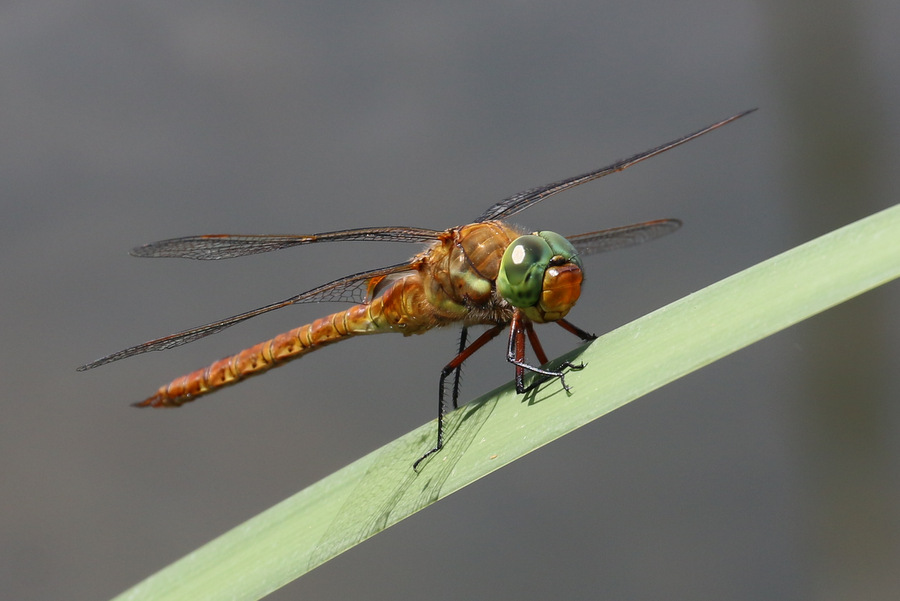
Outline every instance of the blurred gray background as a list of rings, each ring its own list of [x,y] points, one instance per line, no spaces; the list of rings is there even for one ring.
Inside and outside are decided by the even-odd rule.
[[[432,417],[438,371],[453,354],[455,330],[413,338],[380,336],[339,345],[177,411],[139,411],[128,407],[176,376],[337,308],[320,305],[288,308],[183,348],[76,374],[73,368],[108,352],[287,297],[335,277],[404,259],[418,249],[409,245],[326,245],[215,263],[132,259],[127,249],[153,240],[198,233],[305,233],[371,225],[413,225],[440,229],[468,222],[493,202],[523,189],[595,168],[757,105],[758,113],[633,169],[565,193],[515,218],[520,224],[570,234],[661,217],[680,217],[686,227],[664,241],[588,260],[588,284],[571,321],[601,333],[793,246],[898,202],[900,185],[900,5],[890,0],[827,2],[653,1],[256,3],[29,0],[0,7],[0,93],[2,412],[0,422],[0,589],[6,599],[106,599],[232,527]],[[412,599],[896,599],[900,584],[900,288],[894,283],[748,348],[623,408],[399,524],[276,593],[271,598]],[[512,378],[499,342],[482,351],[466,370],[463,398],[473,398]],[[574,339],[550,331],[545,344],[554,356],[573,346]]]

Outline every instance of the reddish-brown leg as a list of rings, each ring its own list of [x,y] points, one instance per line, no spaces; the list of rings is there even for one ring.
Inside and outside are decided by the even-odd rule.
[[[496,325],[486,331],[468,346],[461,350],[442,370],[439,382],[439,393],[437,435],[436,445],[417,460],[413,465],[413,469],[417,470],[418,465],[426,458],[440,450],[443,446],[443,431],[445,380],[452,373],[457,373],[454,389],[454,409],[457,403],[456,395],[458,391],[458,375],[461,365],[473,354],[500,333],[503,329],[504,325]],[[461,338],[461,347],[464,343],[464,338]]]

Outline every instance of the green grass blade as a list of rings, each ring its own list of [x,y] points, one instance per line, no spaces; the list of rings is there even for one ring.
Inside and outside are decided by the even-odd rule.
[[[447,445],[414,473],[410,464],[432,444],[434,423],[426,424],[326,478],[241,525],[122,594],[118,599],[258,599],[365,539],[498,468],[640,396],[717,359],[872,288],[900,276],[900,204],[814,240],[717,283],[612,332],[574,354],[589,367],[566,376],[574,392],[567,395],[554,381],[523,397],[507,385],[449,415]]]

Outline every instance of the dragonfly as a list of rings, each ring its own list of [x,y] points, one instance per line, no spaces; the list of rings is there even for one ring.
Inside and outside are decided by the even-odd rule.
[[[343,277],[275,303],[127,348],[78,367],[82,371],[151,351],[168,350],[213,334],[257,316],[295,304],[331,301],[354,302],[350,308],[325,316],[170,381],[135,407],[177,407],[334,343],[356,336],[393,332],[409,336],[456,323],[462,325],[457,354],[440,370],[436,443],[413,464],[413,469],[444,447],[447,381],[452,376],[451,405],[457,409],[462,364],[492,339],[508,329],[506,360],[514,366],[516,391],[522,394],[554,378],[568,394],[565,373],[585,366],[564,361],[558,368],[545,367],[548,361],[533,324],[555,323],[585,342],[597,338],[564,319],[579,298],[584,277],[583,257],[593,254],[632,246],[672,233],[682,225],[678,219],[661,219],[565,237],[550,231],[529,232],[505,220],[558,193],[627,168],[702,136],[756,110],[751,108],[682,137],[601,168],[521,192],[495,203],[472,223],[443,231],[399,226],[360,228],[305,235],[242,235],[220,234],[182,237],[142,245],[130,251],[135,257],[221,260],[322,242],[357,241],[381,241],[423,243],[427,246],[408,261]],[[488,326],[482,334],[468,343],[469,327]],[[530,344],[538,364],[528,362],[525,343]],[[526,385],[526,371],[535,374],[532,384]]]

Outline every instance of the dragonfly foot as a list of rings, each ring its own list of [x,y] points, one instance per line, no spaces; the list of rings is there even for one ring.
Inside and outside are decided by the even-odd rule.
[[[558,379],[565,392],[571,393],[572,389],[565,381],[566,370],[578,371],[586,367],[585,363],[574,364],[568,361],[561,364],[559,371],[546,370],[529,366],[524,366],[538,375],[533,384],[516,391],[520,393],[530,392],[552,378]]]
[[[412,467],[414,472],[418,473],[418,467],[422,461],[441,450],[443,444],[435,447],[428,451],[424,454],[418,459],[414,462]]]
[[[586,367],[585,363],[574,364],[570,362],[566,361],[560,366],[564,369],[567,368],[574,371],[580,371]]]
[[[565,372],[561,371],[560,371],[558,376],[560,383],[562,387],[566,393],[571,393],[571,386],[567,385],[564,378]]]
[[[579,371],[585,368],[587,364],[583,363],[574,364],[567,361],[561,364],[562,369],[560,370],[559,375],[560,382],[565,392],[570,393],[572,389],[564,382],[564,376],[565,372],[562,370],[568,369],[574,371]]]

